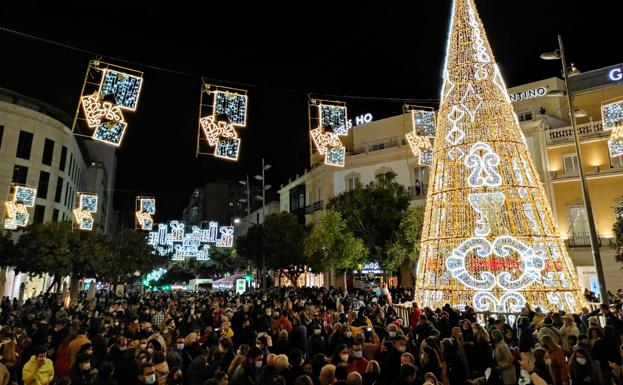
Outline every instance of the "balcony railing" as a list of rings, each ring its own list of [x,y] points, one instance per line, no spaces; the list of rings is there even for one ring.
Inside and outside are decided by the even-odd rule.
[[[590,233],[586,232],[571,232],[566,242],[568,247],[572,248],[575,247],[590,247],[591,245]],[[601,241],[598,234],[597,236],[598,242],[598,246],[601,246]]]
[[[355,155],[359,154],[379,151],[399,147],[407,144],[403,137],[397,137],[381,142],[371,143],[363,145],[365,146],[354,148],[351,154]]]
[[[545,131],[547,144],[557,144],[569,142],[573,142],[573,131],[571,126],[554,128]],[[603,125],[601,121],[595,121],[577,125],[578,132],[580,140],[607,135],[609,134],[603,130]]]
[[[324,208],[324,201],[320,200],[321,201],[317,201],[312,204],[306,206],[305,209],[305,214],[311,214],[317,211],[323,210]]]
[[[411,200],[426,199],[428,185],[426,184],[422,184],[422,186],[418,188],[417,186],[409,186],[408,189],[409,195]]]

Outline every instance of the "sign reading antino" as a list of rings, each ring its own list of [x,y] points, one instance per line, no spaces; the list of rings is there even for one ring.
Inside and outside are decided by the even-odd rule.
[[[531,89],[508,95],[513,103],[518,101],[531,99],[544,96],[548,93],[545,87],[539,87]]]

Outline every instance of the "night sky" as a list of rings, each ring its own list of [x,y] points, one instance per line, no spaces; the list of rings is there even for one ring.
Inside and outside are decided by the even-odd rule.
[[[403,99],[421,100],[420,104],[434,105],[439,96],[451,1],[447,0],[416,1],[350,2],[288,2],[286,6],[267,1],[243,2],[199,2],[67,1],[2,1],[0,5],[0,26],[101,54],[103,60],[144,71],[144,84],[137,112],[124,115],[129,125],[118,155],[115,208],[133,212],[135,194],[156,195],[159,220],[179,218],[193,187],[208,181],[226,178],[236,179],[259,173],[262,156],[274,167],[266,173],[268,182],[276,188],[308,167],[307,95],[347,101],[350,116],[371,112],[376,119],[400,113]],[[556,49],[556,33],[562,33],[568,58],[584,71],[623,62],[620,26],[623,13],[623,1],[591,1],[574,8],[571,1],[527,0],[519,1],[479,0],[475,1],[506,83],[511,86],[559,75],[560,63],[539,60],[539,53]],[[71,114],[75,111],[87,63],[94,56],[0,31],[0,86],[51,104]],[[243,143],[238,164],[207,157],[194,158],[201,75],[218,84],[249,88],[248,127],[240,133]],[[113,58],[180,71],[186,76],[122,62]]]

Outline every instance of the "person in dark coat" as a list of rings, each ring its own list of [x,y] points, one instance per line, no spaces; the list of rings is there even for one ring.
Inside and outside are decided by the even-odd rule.
[[[290,366],[289,370],[286,377],[286,385],[294,385],[295,381],[299,376],[308,374],[303,370],[303,352],[297,348],[293,348],[288,354],[288,359]]]
[[[205,346],[204,344],[202,354],[194,358],[190,364],[185,374],[185,383],[188,385],[203,385],[204,382],[210,378],[209,371],[209,366],[208,357],[209,355],[206,344]]]
[[[71,384],[74,385],[91,385],[91,355],[84,353],[79,353],[76,358],[76,360],[70,372]]]
[[[260,381],[260,373],[263,363],[263,355],[260,349],[256,347],[249,349],[245,361],[235,372],[230,382],[231,385],[258,385]]]
[[[324,337],[320,334],[322,333],[322,329],[320,325],[314,322],[311,327],[311,334],[308,339],[306,345],[306,352],[308,357],[312,359],[317,355],[324,352],[325,342]]]
[[[112,376],[114,370],[114,366],[112,362],[108,361],[104,361],[100,366],[97,375],[95,379],[91,385],[117,385],[117,383]]]

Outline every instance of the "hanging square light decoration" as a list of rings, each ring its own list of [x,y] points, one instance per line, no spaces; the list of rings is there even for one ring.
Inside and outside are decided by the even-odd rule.
[[[93,229],[94,221],[92,214],[97,213],[98,198],[97,194],[78,192],[76,194],[76,207],[73,211],[74,223],[80,230],[85,230],[90,231]]]
[[[601,108],[602,116],[602,122],[604,131],[612,131],[608,141],[608,145],[610,152],[610,156],[614,157],[623,155],[623,98],[616,101],[603,104]]]
[[[4,229],[15,230],[19,227],[24,227],[28,225],[29,215],[28,208],[34,207],[37,189],[13,184],[11,187],[10,198],[5,202],[4,217]]]
[[[72,132],[77,135],[90,137],[96,140],[115,146],[120,146],[127,126],[124,116],[125,111],[136,111],[143,81],[142,72],[99,61],[94,60],[89,62],[78,107],[75,114],[72,126]],[[82,126],[79,122],[84,124],[92,134],[88,135],[81,133]]]
[[[315,100],[310,100],[309,107],[310,137],[319,155],[324,155],[324,163],[332,166],[345,167],[346,149],[339,137],[348,135],[349,125],[348,126],[347,108],[345,103],[337,101]]]
[[[235,128],[244,128],[247,124],[248,98],[246,90],[237,89],[206,84],[202,84],[200,103],[200,114],[196,147],[196,155],[212,155],[219,158],[236,161],[239,156],[241,141]],[[213,152],[203,152],[201,143],[206,140],[208,147],[214,147]]]
[[[150,231],[153,229],[154,220],[153,217],[156,212],[156,201],[154,197],[138,196],[136,199],[135,224],[135,228],[143,230]]]

